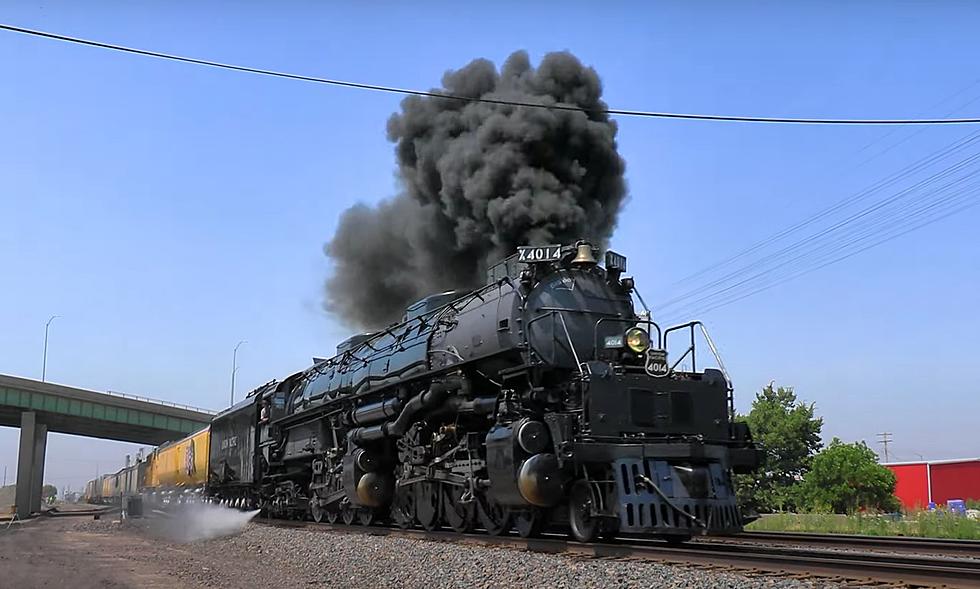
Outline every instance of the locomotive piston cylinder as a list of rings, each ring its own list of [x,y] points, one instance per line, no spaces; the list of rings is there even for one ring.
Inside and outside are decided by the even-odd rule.
[[[391,476],[385,473],[369,472],[361,476],[358,480],[356,487],[356,495],[360,505],[372,507],[380,507],[387,504],[391,499],[394,488],[394,482]]]
[[[355,428],[349,432],[349,439],[355,444],[360,445],[383,439],[386,435],[385,428],[385,424],[379,424],[379,425]]]
[[[535,506],[550,507],[559,503],[564,495],[565,474],[557,455],[546,451],[551,445],[549,429],[539,420],[525,418],[508,425],[495,427],[487,434],[486,443],[488,461],[487,466],[490,479],[490,494],[499,504],[517,507]]]
[[[518,486],[521,496],[530,504],[541,507],[550,507],[556,505],[561,499],[563,495],[564,478],[557,457],[553,454],[537,454],[523,462],[518,473]]]

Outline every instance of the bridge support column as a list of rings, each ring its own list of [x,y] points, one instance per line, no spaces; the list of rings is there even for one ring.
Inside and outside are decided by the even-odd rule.
[[[43,482],[44,463],[46,447],[47,426],[37,423],[37,415],[33,412],[22,412],[21,417],[21,422],[16,489],[16,511],[19,518],[28,518],[32,512],[40,510],[40,498]]]
[[[40,512],[42,503],[43,479],[45,467],[47,428],[46,424],[35,423],[34,448],[34,457],[33,472],[31,494],[31,512]]]

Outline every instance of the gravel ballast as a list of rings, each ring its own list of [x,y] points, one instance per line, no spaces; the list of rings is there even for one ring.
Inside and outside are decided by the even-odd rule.
[[[606,587],[629,588],[829,588],[841,585],[776,577],[749,576],[648,562],[601,559],[531,552],[515,549],[478,546],[364,534],[281,528],[251,523],[238,535],[182,544],[154,538],[152,523],[142,522],[121,525],[89,521],[83,527],[91,532],[134,534],[154,547],[142,550],[138,558],[151,560],[155,566],[166,566],[187,586],[210,587],[240,587],[423,588],[427,589],[452,588],[541,587],[569,588]]]

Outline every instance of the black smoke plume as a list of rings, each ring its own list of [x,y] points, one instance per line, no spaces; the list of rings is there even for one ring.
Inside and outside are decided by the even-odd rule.
[[[579,106],[591,112],[554,110],[414,96],[403,99],[400,112],[391,116],[387,124],[388,139],[394,142],[402,193],[373,207],[359,204],[343,212],[337,232],[324,249],[334,265],[334,273],[326,282],[325,308],[348,325],[375,330],[399,319],[408,303],[429,294],[455,288],[472,288],[484,283],[486,266],[512,253],[518,245],[571,242],[586,237],[603,246],[612,233],[625,196],[624,163],[616,148],[617,124],[602,112],[601,84],[597,73],[568,52],[548,53],[535,70],[525,52],[513,52],[499,72],[490,61],[478,58],[459,70],[446,72],[437,92],[467,97]]]

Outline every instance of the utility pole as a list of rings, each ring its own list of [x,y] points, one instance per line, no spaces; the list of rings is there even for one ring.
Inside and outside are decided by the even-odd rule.
[[[48,342],[48,335],[49,327],[52,321],[60,316],[54,315],[48,319],[45,325],[45,330],[44,343],[42,363],[42,382],[45,382],[46,378],[46,361]]]
[[[892,442],[892,433],[888,432],[884,432],[876,434],[879,438],[879,443],[883,445],[884,459],[884,463],[888,463],[889,459],[888,444]]]
[[[240,346],[248,342],[245,340],[241,340],[235,347],[233,353],[233,369],[231,375],[231,395],[230,397],[231,401],[230,406],[234,405],[235,387],[235,378],[238,367],[237,364],[237,352]]]

